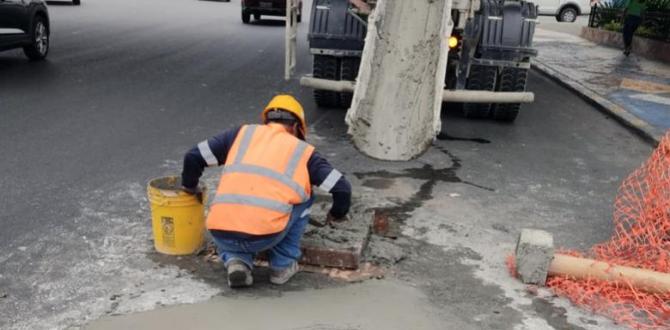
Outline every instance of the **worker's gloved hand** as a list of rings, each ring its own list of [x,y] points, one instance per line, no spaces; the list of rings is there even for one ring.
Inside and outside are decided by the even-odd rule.
[[[190,188],[183,186],[182,185],[181,190],[190,195],[194,195],[198,201],[202,204],[203,202],[203,193],[200,188],[201,187],[197,186],[194,188]]]
[[[346,216],[336,217],[331,213],[329,212],[327,216],[326,222],[329,223],[339,223],[344,222],[348,220],[348,217]]]

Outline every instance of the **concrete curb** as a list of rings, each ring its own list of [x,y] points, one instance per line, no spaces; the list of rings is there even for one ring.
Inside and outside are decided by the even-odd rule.
[[[574,92],[595,106],[602,112],[613,116],[618,122],[638,135],[644,140],[654,146],[658,145],[663,135],[656,132],[653,126],[642,120],[627,110],[588,88],[580,83],[539,60],[535,59],[532,64],[532,67],[539,72]]]

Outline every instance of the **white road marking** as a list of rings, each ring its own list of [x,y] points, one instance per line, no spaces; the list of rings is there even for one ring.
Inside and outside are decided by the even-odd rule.
[[[635,94],[630,96],[630,98],[632,98],[650,102],[662,104],[670,106],[670,97],[666,97],[654,94]]]

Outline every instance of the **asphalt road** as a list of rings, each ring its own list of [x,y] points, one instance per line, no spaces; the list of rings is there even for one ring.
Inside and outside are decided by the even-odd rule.
[[[244,26],[239,17],[239,1],[219,2],[188,0],[84,0],[81,7],[51,4],[52,46],[48,61],[31,64],[17,51],[0,53],[0,208],[0,328],[57,328],[83,324],[106,314],[122,314],[170,304],[202,301],[225,289],[222,281],[213,283],[176,266],[157,263],[150,255],[150,233],[144,187],[150,178],[179,172],[182,154],[195,143],[228,127],[258,120],[262,107],[277,92],[291,92],[304,102],[313,135],[309,139],[353,180],[357,189],[380,205],[400,204],[406,226],[403,232],[413,240],[434,246],[435,251],[449,250],[454,242],[470,251],[444,256],[463,273],[453,277],[473,287],[472,291],[454,290],[453,284],[432,283],[433,279],[446,276],[434,257],[418,257],[408,264],[400,264],[401,279],[412,284],[419,269],[438,290],[421,286],[434,304],[462,306],[440,317],[464,321],[480,317],[474,328],[511,328],[537,318],[558,327],[574,321],[575,309],[569,309],[567,319],[556,323],[548,314],[509,297],[523,295],[504,286],[513,286],[497,260],[509,249],[519,228],[529,225],[552,230],[563,245],[583,249],[610,236],[610,205],[619,182],[649,154],[651,147],[573,94],[535,72],[530,75],[529,89],[536,93],[536,103],[527,106],[515,125],[467,121],[452,115],[445,117],[445,128],[452,136],[487,139],[489,144],[460,141],[437,141],[436,147],[417,160],[406,163],[375,162],[358,154],[345,139],[344,111],[316,109],[309,90],[283,80],[283,21],[267,20]],[[415,177],[377,177],[371,170],[400,171],[429,165],[437,169],[456,163],[461,177],[487,189],[434,179],[445,173],[426,172]],[[300,24],[299,74],[309,73],[311,63],[305,43],[307,23]],[[292,289],[303,290],[322,285],[312,277],[300,277]],[[445,229],[433,220],[436,216],[455,227],[439,237],[430,236]],[[479,256],[481,265],[460,265],[464,254]],[[481,308],[489,308],[491,318],[481,321]],[[391,181],[379,188],[368,179]],[[448,197],[461,196],[461,204],[444,201]],[[276,292],[262,286],[256,294]],[[211,173],[207,180],[215,183],[216,173]],[[433,182],[427,195],[424,182]],[[492,248],[491,239],[501,241]]]

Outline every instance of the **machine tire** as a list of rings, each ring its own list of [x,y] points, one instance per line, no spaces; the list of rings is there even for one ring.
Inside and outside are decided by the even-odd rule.
[[[332,80],[340,80],[340,71],[339,73],[340,62],[339,58],[325,55],[314,55],[313,62],[313,77]],[[320,107],[327,108],[336,108],[340,107],[340,93],[324,90],[314,89],[314,96],[316,104]]]
[[[497,74],[497,67],[493,66],[477,65],[472,65],[470,68],[470,73],[466,85],[466,90],[494,91],[496,86]],[[463,106],[463,116],[470,119],[481,119],[489,117],[491,110],[491,104],[487,103],[465,103]]]
[[[50,43],[50,34],[46,19],[41,16],[35,16],[31,30],[31,44],[23,47],[24,54],[32,61],[37,61],[44,60],[48,54]]]
[[[357,76],[360,64],[360,58],[356,57],[345,57],[341,59],[340,74],[340,80],[345,80],[354,81]],[[342,107],[349,108],[352,101],[353,93],[348,93],[344,92],[340,94],[340,104]]]
[[[73,5],[77,5],[77,6],[81,4],[81,1],[79,0],[73,0]]]
[[[256,13],[253,14],[254,20],[256,20],[257,21],[261,19],[261,14],[257,13]]]
[[[251,17],[250,13],[243,11],[242,12],[241,16],[243,24],[249,24],[251,19]]]
[[[528,75],[528,69],[513,68],[503,68],[498,79],[499,81],[498,90],[502,92],[520,92],[525,91],[527,77]],[[517,117],[520,110],[520,103],[508,103],[504,104],[497,104],[493,107],[492,114],[493,119],[504,122],[513,122]]]
[[[561,10],[557,16],[557,20],[563,22],[573,22],[577,19],[578,13],[577,9],[571,6],[567,6],[561,9]]]

